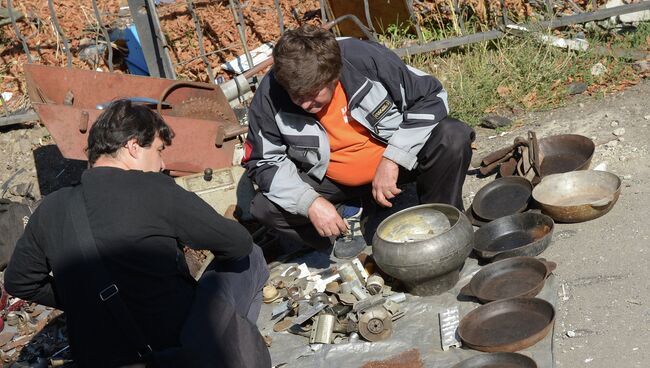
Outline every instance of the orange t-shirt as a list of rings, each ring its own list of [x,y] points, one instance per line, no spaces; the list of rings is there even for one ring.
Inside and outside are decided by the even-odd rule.
[[[316,114],[325,130],[329,139],[330,147],[330,162],[326,173],[327,177],[340,184],[351,186],[357,186],[370,183],[374,177],[378,165],[385,149],[384,145],[372,137],[365,127],[352,118],[348,111],[347,98],[340,82],[338,82],[335,89],[331,102]]]

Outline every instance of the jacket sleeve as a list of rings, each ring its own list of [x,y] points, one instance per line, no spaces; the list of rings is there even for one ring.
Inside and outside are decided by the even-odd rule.
[[[32,216],[22,236],[18,241],[11,259],[5,271],[4,280],[5,288],[8,293],[13,296],[47,306],[62,309],[62,306],[57,305],[55,298],[54,287],[54,278],[50,273],[51,269],[48,263],[44,252],[39,245],[38,240],[35,234],[34,228],[38,222],[38,210]]]
[[[170,179],[172,204],[169,208],[169,223],[175,230],[179,243],[194,249],[211,250],[217,260],[223,260],[236,259],[248,255],[252,251],[253,243],[252,237],[245,227],[235,221],[227,219],[219,214],[209,205],[194,193],[187,191],[174,183]]]
[[[375,69],[379,80],[385,86],[397,107],[402,113],[402,122],[389,140],[383,156],[410,170],[417,166],[417,155],[427,141],[436,125],[449,114],[447,93],[436,78],[406,64],[393,52],[378,43],[366,43],[369,57],[365,62],[375,64],[366,66]]]
[[[296,166],[287,155],[287,147],[284,142],[275,121],[268,97],[268,89],[257,92],[253,100],[249,113],[249,131],[246,143],[246,155],[243,163],[247,170],[249,176],[258,186],[261,192],[271,201],[290,213],[307,216],[308,209],[319,194],[309,185],[301,179]]]

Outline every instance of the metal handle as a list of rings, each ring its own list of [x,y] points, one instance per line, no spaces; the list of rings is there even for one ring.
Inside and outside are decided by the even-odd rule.
[[[532,167],[535,172],[537,176],[541,178],[540,160],[539,153],[539,147],[538,142],[535,131],[528,131],[529,145],[529,157]]]
[[[89,114],[86,110],[82,111],[81,112],[78,129],[80,133],[84,134],[87,132],[88,128],[89,118]]]
[[[545,278],[546,278],[556,269],[557,265],[555,262],[550,261],[546,261],[546,260],[542,258],[543,259],[539,259],[544,265],[546,268],[546,273]]]
[[[200,89],[214,90],[219,87],[216,85],[211,85],[203,83],[197,82],[182,81],[178,81],[169,85],[161,94],[157,104],[157,112],[162,115],[162,105],[170,92],[178,88],[183,87],[188,87]]]
[[[471,288],[471,282],[467,284],[460,289],[460,294],[465,295],[471,297],[476,297]]]
[[[614,199],[614,197],[615,196],[611,195],[607,197],[597,201],[592,202],[590,205],[593,207],[605,207],[609,205]]]

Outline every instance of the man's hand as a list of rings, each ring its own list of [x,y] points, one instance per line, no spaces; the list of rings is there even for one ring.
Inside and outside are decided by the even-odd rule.
[[[399,165],[385,157],[381,159],[372,182],[372,193],[375,200],[379,205],[386,207],[392,207],[392,203],[388,200],[393,198],[401,192],[401,189],[397,188],[397,183],[399,172]]]
[[[347,225],[343,220],[332,203],[322,197],[318,197],[311,205],[308,210],[308,217],[319,234],[324,237],[337,236],[348,231]]]

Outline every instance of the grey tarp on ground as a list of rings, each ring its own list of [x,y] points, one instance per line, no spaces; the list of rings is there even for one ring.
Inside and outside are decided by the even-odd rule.
[[[441,347],[438,313],[449,307],[459,306],[461,317],[480,305],[474,301],[457,301],[460,288],[466,284],[480,267],[475,259],[468,258],[461,272],[460,280],[452,290],[437,296],[419,297],[407,294],[407,301],[401,305],[406,315],[393,323],[393,334],[388,340],[372,343],[361,340],[354,343],[309,346],[308,338],[284,332],[276,333],[271,329],[277,321],[271,321],[271,310],[276,304],[264,305],[258,323],[263,335],[268,335],[272,337],[271,355],[274,366],[291,367],[359,367],[368,362],[393,358],[402,353],[416,349],[425,367],[451,367],[462,360],[481,353],[467,348],[453,348],[444,352]],[[545,338],[533,346],[520,352],[531,357],[536,361],[539,368],[554,368],[553,349],[553,330]],[[558,282],[552,274],[537,297],[547,300],[556,308],[558,300]],[[327,256],[314,252],[303,258],[294,261],[323,265],[328,263]]]

